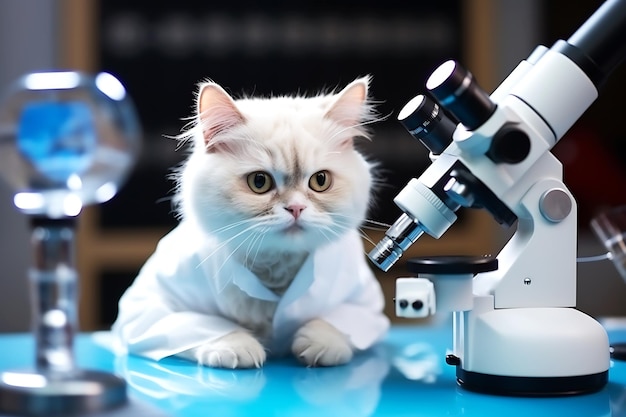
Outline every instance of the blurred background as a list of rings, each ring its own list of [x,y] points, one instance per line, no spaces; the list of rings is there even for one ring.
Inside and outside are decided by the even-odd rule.
[[[136,104],[144,131],[144,150],[132,177],[116,198],[103,206],[86,209],[80,220],[77,263],[81,278],[80,322],[82,330],[106,329],[116,317],[118,299],[162,236],[175,226],[170,203],[172,184],[166,176],[185,156],[167,136],[178,134],[192,110],[196,83],[210,77],[234,95],[311,93],[343,86],[359,76],[373,74],[372,96],[381,103],[378,110],[389,118],[375,127],[374,141],[360,144],[364,153],[381,162],[388,185],[377,194],[378,207],[368,214],[370,219],[391,224],[400,213],[391,200],[412,176],[418,176],[428,165],[427,152],[394,121],[399,110],[410,98],[424,91],[423,84],[433,69],[450,57],[458,60],[473,73],[484,89],[491,92],[539,43],[550,47],[558,38],[567,39],[602,1],[571,2],[564,0],[508,0],[370,1],[241,1],[219,2],[192,0],[164,1],[150,0],[3,0],[0,4],[0,92],[25,72],[59,69],[110,72],[122,80]],[[565,180],[579,203],[579,256],[600,254],[604,250],[588,228],[590,217],[600,209],[626,203],[624,182],[626,171],[626,134],[623,127],[626,69],[624,64],[607,82],[598,100],[553,150],[563,163]],[[13,206],[11,189],[0,182],[0,332],[29,330],[30,308],[26,271],[31,261],[28,222]],[[500,228],[485,212],[467,211],[441,240],[424,238],[407,254],[496,254],[512,232]],[[578,308],[594,316],[626,315],[626,285],[608,261],[579,265]],[[407,274],[401,262],[393,271],[379,276],[391,304],[395,277]],[[377,242],[383,231],[366,231]]]

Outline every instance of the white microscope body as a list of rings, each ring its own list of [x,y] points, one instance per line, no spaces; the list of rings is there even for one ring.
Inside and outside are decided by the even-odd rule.
[[[552,48],[538,47],[489,97],[476,85],[471,74],[450,60],[433,72],[425,85],[441,106],[419,95],[405,106],[399,117],[412,134],[424,142],[431,151],[433,163],[418,179],[412,179],[394,200],[404,212],[369,256],[382,270],[388,270],[409,246],[425,232],[438,239],[456,220],[455,211],[462,207],[486,208],[500,223],[516,227],[516,232],[497,256],[499,268],[493,271],[476,273],[468,290],[473,301],[447,307],[454,312],[454,351],[448,362],[457,366],[457,379],[460,385],[470,390],[510,395],[563,395],[598,391],[608,382],[609,356],[608,335],[598,322],[576,309],[576,275],[577,213],[575,200],[563,182],[561,163],[549,151],[597,98],[597,86],[620,62],[626,54],[626,0],[608,0],[567,42],[559,41]],[[441,107],[449,111],[460,123],[447,126]]]

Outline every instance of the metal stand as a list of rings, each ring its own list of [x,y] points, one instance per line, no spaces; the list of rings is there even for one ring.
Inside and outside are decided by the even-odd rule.
[[[44,218],[33,218],[32,240],[36,264],[30,272],[33,301],[33,330],[36,342],[36,369],[32,371],[3,372],[0,376],[0,412],[22,415],[63,415],[85,413],[106,410],[123,404],[127,401],[125,381],[109,373],[77,369],[74,360],[74,334],[77,328],[77,275],[73,265],[75,218],[54,219]]]
[[[102,411],[116,407],[126,402],[126,386],[125,381],[111,374],[97,371],[84,371],[80,370],[62,375],[50,375],[40,371],[30,372],[7,372],[0,374],[0,411],[10,414],[40,416],[66,416],[70,414],[79,414]]]
[[[0,124],[8,128],[0,143],[0,172],[15,190],[13,201],[16,207],[32,219],[32,240],[35,262],[29,274],[32,289],[33,331],[36,343],[35,369],[29,372],[11,371],[0,374],[0,412],[24,415],[57,415],[82,414],[111,408],[126,403],[125,381],[113,375],[103,372],[78,369],[74,361],[74,334],[77,330],[77,295],[78,277],[73,265],[75,220],[85,205],[104,203],[114,196],[136,159],[141,143],[141,133],[136,112],[121,82],[107,72],[91,75],[70,71],[54,71],[27,74],[10,86],[0,103]]]

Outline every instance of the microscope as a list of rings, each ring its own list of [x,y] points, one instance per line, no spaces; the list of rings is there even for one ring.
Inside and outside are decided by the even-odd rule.
[[[626,56],[626,0],[607,0],[567,41],[559,40],[550,49],[540,45],[489,95],[479,87],[471,73],[452,60],[444,63],[431,74],[425,85],[431,97],[419,95],[407,103],[398,116],[402,124],[429,149],[432,163],[419,178],[412,179],[393,201],[403,212],[368,256],[382,271],[388,271],[410,246],[425,233],[439,239],[457,219],[456,213],[461,207],[486,209],[501,225],[515,228],[512,236],[495,258],[434,257],[408,260],[409,269],[420,274],[419,278],[402,278],[397,281],[396,314],[413,318],[424,304],[420,297],[432,298],[432,291],[437,293],[437,311],[450,310],[453,317],[453,351],[445,360],[456,367],[457,383],[468,390],[502,395],[545,396],[582,394],[602,389],[607,383],[610,357],[607,333],[598,322],[575,308],[576,292],[577,209],[575,199],[563,182],[561,162],[549,151],[595,100],[604,81]]]

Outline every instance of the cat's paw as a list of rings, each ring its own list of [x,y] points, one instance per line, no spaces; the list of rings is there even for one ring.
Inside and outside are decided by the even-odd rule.
[[[296,332],[292,346],[292,353],[302,362],[308,366],[333,366],[348,363],[352,358],[353,354],[353,350],[347,337],[333,326],[323,320],[315,319],[307,323]]]
[[[190,350],[183,356],[191,360],[190,356],[201,365],[218,368],[227,368],[231,369],[240,368],[260,368],[264,363],[266,359],[266,353],[264,347],[251,335],[245,332],[239,331],[235,331],[224,336],[214,341]]]

